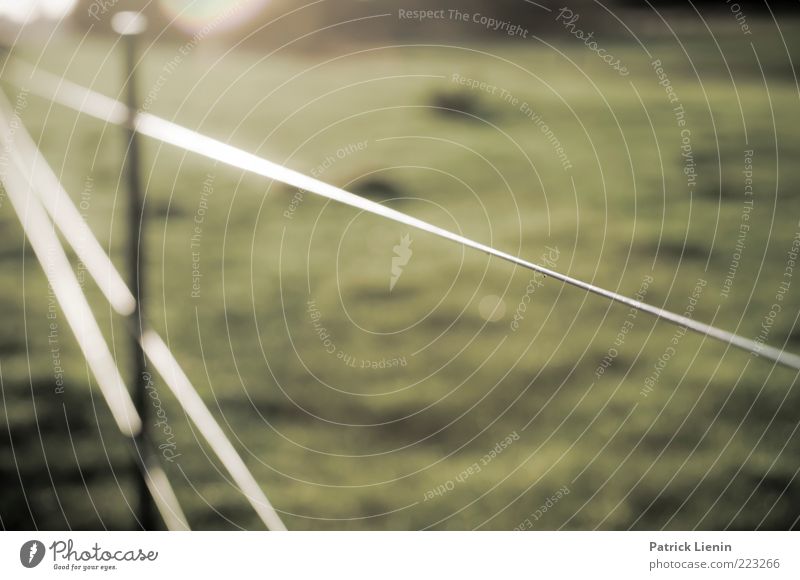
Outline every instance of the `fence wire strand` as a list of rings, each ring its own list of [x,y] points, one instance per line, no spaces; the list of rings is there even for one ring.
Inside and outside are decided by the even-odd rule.
[[[623,304],[675,325],[679,326],[787,367],[800,371],[800,356],[623,295],[515,256],[426,222],[326,183],[223,142],[149,113],[138,113],[133,116],[133,125],[138,132],[160,141],[242,170],[286,184],[311,193],[429,233],[531,270],[615,302]],[[12,82],[44,98],[111,124],[124,125],[128,116],[128,109],[123,103],[16,59],[10,65]]]

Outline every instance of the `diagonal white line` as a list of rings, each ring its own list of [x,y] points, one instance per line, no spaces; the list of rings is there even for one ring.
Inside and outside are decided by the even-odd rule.
[[[179,402],[233,478],[254,509],[270,530],[277,531],[285,531],[286,527],[237,452],[201,398],[161,337],[152,330],[146,330],[142,335],[142,348],[172,391]]]
[[[146,483],[149,491],[169,531],[189,531],[190,527],[176,495],[163,468],[159,463],[153,451],[146,449],[143,453],[143,459],[145,463]]]
[[[14,135],[14,144],[24,160],[30,162],[25,164],[26,176],[39,196],[45,208],[71,247],[75,249],[81,260],[115,311],[126,316],[134,313],[135,299],[119,273],[114,267],[109,257],[91,231],[83,217],[44,158],[28,132],[24,130],[17,130]],[[10,105],[0,92],[0,105],[6,112],[11,111]]]
[[[17,150],[11,148],[19,140],[11,141],[8,121],[11,108],[6,99],[0,93],[0,139],[9,155],[9,163],[0,177],[26,234],[59,303],[119,428],[126,437],[133,439],[141,429],[141,421],[107,344],[84,296],[66,255],[39,200],[30,194],[33,185],[29,172]],[[146,462],[147,485],[169,530],[189,530],[186,518],[163,469],[155,460],[151,450],[141,450],[144,456],[138,459]],[[20,126],[14,133],[15,137],[26,134]]]
[[[133,118],[136,130],[155,139],[252,173],[275,180],[306,191],[427,232],[545,275],[611,300],[650,314],[660,319],[685,328],[791,368],[800,370],[800,356],[782,350],[628,297],[517,257],[356,195],[208,136],[148,113],[139,113]],[[15,83],[28,88],[40,96],[107,122],[120,125],[125,123],[127,108],[122,103],[89,89],[27,65],[21,66],[17,60],[12,72]]]
[[[54,202],[49,208],[51,216],[89,272],[104,292],[114,310],[123,315],[130,315],[135,305],[131,292],[56,178],[56,186],[47,179],[36,179],[36,172],[45,171],[56,177],[21,126],[12,132],[5,118],[11,106],[0,95],[0,130],[3,142],[19,174],[6,170],[1,177],[31,243],[54,289],[59,288],[59,302],[67,315],[83,352],[122,432],[131,438],[141,430],[141,421],[73,271],[41,203],[36,195]],[[286,530],[285,525],[161,338],[154,331],[146,331],[141,339],[142,348],[166,383],[231,475],[263,522],[270,530]],[[165,475],[162,471],[150,473],[147,487],[161,489],[160,495],[153,494],[159,508],[176,498]],[[15,140],[24,134],[38,155],[35,170],[28,167],[24,175],[20,167],[24,165]],[[162,513],[167,524],[182,529],[186,527],[185,519],[179,507],[170,514]],[[88,332],[79,332],[72,320],[79,319],[89,320]],[[132,421],[133,427],[127,429],[122,422],[123,416]],[[103,280],[119,280],[118,286],[101,284]],[[57,186],[57,191],[44,194],[42,188]],[[55,267],[49,272],[45,266],[52,259]],[[88,268],[88,259],[93,259],[94,268]],[[28,213],[28,222],[23,209],[26,202]],[[71,215],[73,209],[77,219],[64,218]]]
[[[0,177],[5,187],[8,197],[18,216],[30,243],[42,267],[54,294],[80,347],[119,428],[126,436],[133,437],[141,430],[141,422],[113,358],[73,270],[48,217],[37,197],[31,191],[32,186],[18,152],[9,137],[12,133],[6,114],[1,114],[0,119],[0,137],[10,158]]]

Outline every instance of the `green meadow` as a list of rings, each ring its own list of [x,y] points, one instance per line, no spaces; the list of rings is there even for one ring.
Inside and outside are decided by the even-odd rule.
[[[146,307],[150,324],[159,331],[291,529],[649,529],[788,528],[797,525],[800,485],[797,479],[797,373],[456,244],[145,138],[142,173],[146,188]],[[736,27],[720,24],[675,38],[664,35],[607,47],[630,71],[624,77],[567,34],[544,42],[517,39],[502,44],[345,47],[329,54],[279,51],[267,56],[202,44],[188,51],[172,41],[146,46],[138,78],[146,110],[473,239],[599,285],[796,352],[800,273],[788,270],[800,222],[796,79],[782,38],[764,24],[749,38]],[[0,206],[1,314],[0,512],[4,527],[127,529],[133,525],[134,481],[130,447],[118,432],[62,314],[56,311],[57,335],[52,343],[47,282],[5,195]],[[126,198],[120,166],[126,138],[122,130],[52,104],[25,93],[19,115],[115,263],[125,272]],[[156,444],[173,444],[180,457],[163,463],[194,529],[260,528],[259,521],[158,375],[154,382],[169,426],[150,424]],[[108,39],[66,36],[18,53],[46,69],[111,96],[122,95],[121,52]],[[87,276],[83,286],[126,377],[130,348],[123,324]],[[4,80],[3,87],[13,103],[19,91]],[[63,369],[63,391],[56,386],[56,365]],[[798,27],[785,24],[782,34],[790,40]]]

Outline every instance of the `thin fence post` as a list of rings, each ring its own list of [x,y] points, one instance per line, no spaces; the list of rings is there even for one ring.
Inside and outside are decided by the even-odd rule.
[[[126,153],[124,163],[128,184],[128,265],[130,286],[135,299],[135,309],[131,316],[135,330],[132,345],[133,362],[132,399],[141,418],[142,427],[137,438],[138,467],[137,489],[139,505],[139,525],[145,530],[152,530],[156,528],[155,508],[147,483],[148,476],[145,458],[149,443],[148,420],[146,359],[140,342],[145,322],[144,293],[146,278],[144,274],[145,218],[140,172],[140,154],[138,134],[135,129],[135,119],[138,107],[136,76],[137,50],[137,38],[146,28],[146,19],[139,12],[126,12],[116,13],[112,20],[112,28],[120,35],[125,53],[125,65],[123,71],[126,88],[126,103],[128,108]]]

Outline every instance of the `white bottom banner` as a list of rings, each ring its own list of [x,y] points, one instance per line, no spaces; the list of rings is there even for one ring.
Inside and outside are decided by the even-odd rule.
[[[800,535],[789,532],[373,532],[175,532],[3,532],[0,536],[0,578],[162,578],[175,574],[198,573],[204,578],[272,577],[279,578],[371,579],[448,578],[461,579],[563,577],[606,575],[613,578],[800,578]]]

